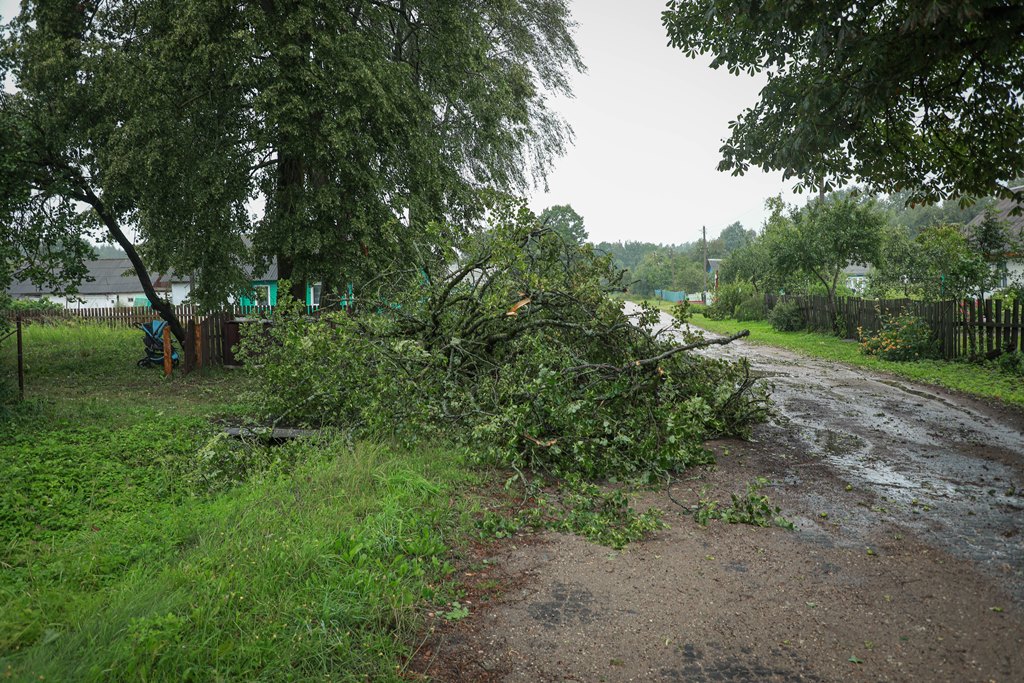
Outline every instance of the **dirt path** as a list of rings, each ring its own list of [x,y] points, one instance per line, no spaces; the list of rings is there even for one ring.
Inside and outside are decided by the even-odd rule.
[[[771,479],[768,495],[797,526],[796,532],[719,524],[701,528],[663,493],[646,495],[641,504],[662,507],[672,528],[618,553],[559,533],[525,537],[491,548],[470,581],[495,586],[498,598],[455,626],[438,625],[438,635],[425,650],[420,669],[441,681],[1024,681],[1024,415],[904,381],[776,349],[739,343],[714,353],[749,356],[755,369],[773,381],[781,418],[756,430],[754,442],[722,441],[710,445],[719,453],[718,467],[697,472],[671,490],[676,499],[695,503],[701,494],[723,500],[759,475]]]

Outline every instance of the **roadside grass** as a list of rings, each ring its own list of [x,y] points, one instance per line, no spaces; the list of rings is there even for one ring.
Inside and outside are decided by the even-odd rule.
[[[397,680],[414,644],[426,606],[451,598],[452,550],[473,526],[468,504],[458,491],[475,480],[459,451],[349,442],[343,434],[327,434],[274,447],[258,443],[242,444],[218,435],[213,419],[245,412],[246,374],[222,371],[163,380],[160,371],[135,368],[142,351],[141,332],[88,325],[26,328],[27,402],[0,411],[0,630],[0,677],[15,680]],[[13,377],[13,344],[0,347],[0,377]]]
[[[766,321],[711,320],[696,312],[690,320],[694,325],[718,334],[732,334],[743,329],[750,330],[749,342],[783,348],[815,357],[844,363],[904,377],[915,381],[943,387],[987,399],[995,399],[1024,408],[1024,382],[990,365],[959,361],[924,360],[909,362],[886,361],[861,353],[859,344],[829,335],[806,332],[778,332]]]

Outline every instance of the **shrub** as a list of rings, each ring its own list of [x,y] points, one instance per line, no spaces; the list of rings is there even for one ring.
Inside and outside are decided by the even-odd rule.
[[[767,312],[764,297],[760,295],[755,294],[742,301],[735,309],[735,317],[737,321],[756,321],[765,320],[767,316]]]
[[[799,331],[805,329],[806,323],[802,309],[798,301],[783,301],[776,304],[768,315],[768,319],[773,328],[778,331]]]
[[[1000,356],[996,361],[997,365],[1001,372],[1012,375],[1024,377],[1024,351],[1018,351],[1014,353],[1007,353]]]
[[[717,320],[734,317],[739,306],[755,295],[753,287],[750,283],[738,282],[720,286],[712,304],[705,309],[704,315],[710,319]]]
[[[938,348],[937,341],[933,339],[931,329],[922,318],[912,315],[884,316],[881,329],[875,336],[867,336],[859,329],[861,352],[867,355],[874,355],[884,360],[897,361],[913,361],[937,356]]]

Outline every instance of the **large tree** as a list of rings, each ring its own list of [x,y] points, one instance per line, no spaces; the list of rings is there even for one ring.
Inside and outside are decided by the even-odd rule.
[[[752,230],[745,230],[740,222],[734,222],[721,231],[718,240],[726,255],[731,254],[737,250],[751,243],[756,238],[756,232]]]
[[[822,199],[815,199],[800,209],[786,208],[780,200],[771,201],[772,214],[767,223],[764,236],[774,272],[782,276],[801,272],[825,289],[833,317],[837,312],[837,292],[845,268],[852,264],[867,265],[878,261],[885,220],[884,213],[869,199],[860,198],[847,194],[838,194]]]
[[[1009,189],[1007,180],[1024,174],[1024,4],[1015,0],[871,0],[853,3],[806,0],[767,3],[742,0],[671,0],[662,18],[671,43],[690,57],[711,53],[713,68],[725,67],[732,73],[762,74],[767,80],[758,102],[730,123],[731,133],[721,150],[720,170],[741,174],[753,166],[798,178],[803,187],[830,189],[857,178],[872,190],[888,193],[907,191],[909,202],[936,201],[953,196],[1024,196]]]
[[[433,249],[445,240],[431,225],[439,218],[461,225],[479,215],[479,189],[520,190],[545,174],[572,132],[546,105],[549,93],[569,93],[568,73],[582,69],[565,0],[265,0],[225,4],[214,0],[87,2],[76,0],[27,1],[3,35],[0,77],[11,76],[19,91],[3,95],[0,126],[16,133],[0,142],[0,163],[18,178],[21,201],[4,212],[36,212],[39,205],[87,208],[85,218],[127,252],[151,301],[180,339],[183,333],[168,304],[152,290],[150,273],[174,271],[193,275],[193,298],[211,308],[246,289],[243,266],[277,260],[281,276],[300,286],[304,280],[322,280],[327,288],[363,282]],[[265,204],[260,216],[250,210],[258,198]]]
[[[544,210],[540,216],[541,223],[553,230],[569,243],[582,244],[587,241],[588,236],[583,217],[576,212],[571,205],[555,205]]]

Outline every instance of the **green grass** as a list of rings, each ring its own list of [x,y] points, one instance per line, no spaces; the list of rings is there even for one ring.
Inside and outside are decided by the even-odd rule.
[[[930,360],[907,362],[886,361],[861,353],[859,344],[828,335],[805,332],[778,332],[766,321],[738,322],[734,320],[711,320],[696,312],[692,319],[693,324],[718,334],[732,334],[743,329],[750,329],[749,342],[783,348],[818,358],[835,361],[901,376],[911,380],[943,387],[988,399],[993,399],[1024,407],[1024,384],[1020,378],[1000,371],[992,366],[973,363]]]
[[[15,680],[395,680],[415,644],[426,606],[450,597],[451,549],[471,524],[458,490],[469,481],[461,454],[445,448],[411,450],[376,444],[351,444],[339,433],[277,447],[238,443],[220,436],[214,418],[245,413],[246,374],[222,371],[164,380],[159,370],[139,370],[134,363],[142,354],[141,332],[84,325],[72,327],[30,326],[26,331],[27,403],[0,408],[0,608],[0,677]],[[13,343],[0,347],[0,378],[13,377]]]

